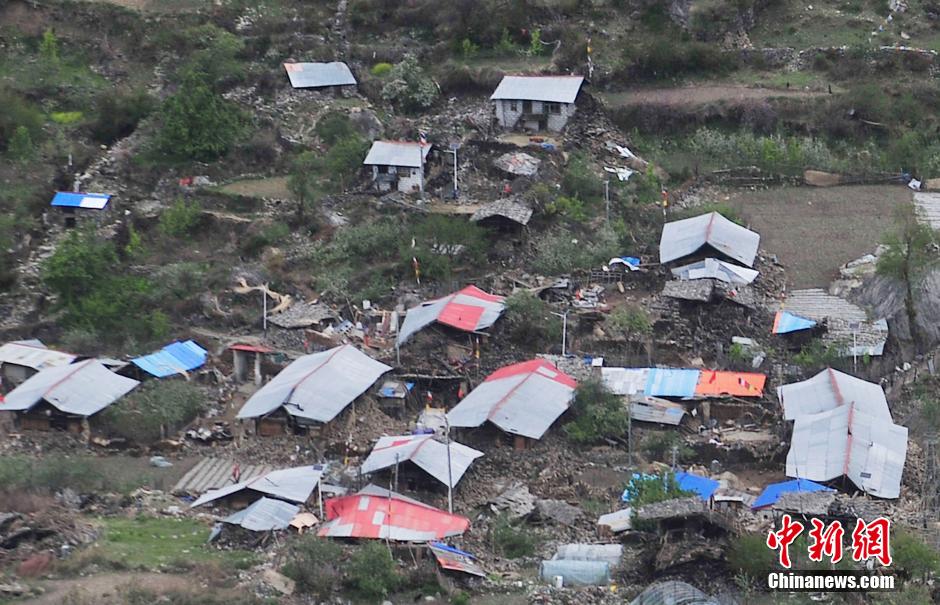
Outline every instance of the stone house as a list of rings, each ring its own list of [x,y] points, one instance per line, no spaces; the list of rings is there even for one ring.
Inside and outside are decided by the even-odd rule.
[[[521,128],[533,131],[561,131],[576,111],[575,102],[584,80],[582,76],[504,76],[491,98],[494,103],[496,120],[502,128]]]
[[[389,191],[394,188],[403,193],[424,192],[424,178],[428,155],[432,144],[406,141],[375,141],[362,164],[372,167],[372,177],[374,188],[379,191]]]

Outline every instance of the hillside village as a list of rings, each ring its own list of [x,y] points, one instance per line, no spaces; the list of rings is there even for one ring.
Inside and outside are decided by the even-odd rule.
[[[0,603],[33,604],[579,603],[698,604],[831,602],[921,605],[940,601],[940,398],[937,394],[940,335],[940,95],[940,10],[927,0],[835,0],[806,6],[790,2],[597,0],[338,0],[5,0],[0,7],[0,435]],[[891,592],[768,591],[766,575],[780,566],[768,537],[792,519],[843,523],[847,553],[856,522],[889,519],[892,560],[811,561],[804,535],[789,548],[795,569],[855,571],[896,580]]]

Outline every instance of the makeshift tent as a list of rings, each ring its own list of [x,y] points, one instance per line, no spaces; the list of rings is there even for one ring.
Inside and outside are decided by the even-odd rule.
[[[830,488],[807,479],[798,478],[793,480],[771,484],[767,486],[753,503],[751,508],[756,510],[766,508],[771,506],[777,502],[784,493],[796,493],[803,492],[808,493],[822,491],[835,491]]]
[[[491,374],[448,413],[447,417],[452,427],[477,427],[488,421],[507,432],[534,439],[540,439],[557,418],[567,410],[573,398],[576,385],[575,380],[545,360],[537,359],[506,366]]]
[[[280,408],[301,422],[315,422],[326,423],[332,420],[352,402],[374,384],[380,376],[392,368],[374,360],[351,345],[343,345],[326,351],[300,357],[290,364],[273,379],[249,398],[238,414],[237,418],[253,418],[267,415]]]
[[[884,391],[880,385],[863,380],[831,368],[827,368],[809,379],[800,382],[779,386],[777,390],[778,398],[784,407],[784,420],[794,420],[802,416],[831,410],[843,405],[854,404],[858,410],[891,423],[892,418]]]
[[[83,417],[87,417],[97,413],[128,393],[138,385],[138,381],[115,374],[94,358],[76,363],[52,367],[39,371],[10,392],[0,404],[0,411],[28,411],[40,402],[45,401],[63,413]]]
[[[550,582],[557,576],[561,576],[564,585],[589,585],[607,585],[610,581],[610,565],[603,561],[589,561],[561,559],[541,561],[540,569],[540,576],[542,580]]]
[[[675,473],[675,478],[679,488],[684,491],[694,492],[703,500],[709,500],[720,487],[720,482],[708,478],[681,471]]]
[[[708,258],[701,261],[672,269],[672,274],[676,277],[683,280],[716,279],[729,284],[747,285],[753,282],[760,273],[755,270],[746,268],[712,258]]]
[[[177,374],[184,374],[205,364],[208,352],[192,340],[182,342],[178,341],[167,345],[157,352],[130,360],[134,365],[151,375],[160,378],[171,376]]]
[[[783,334],[810,329],[816,326],[816,321],[802,317],[786,311],[777,311],[775,315],[772,331],[773,334]]]
[[[286,529],[291,523],[300,510],[299,506],[279,500],[263,497],[243,509],[225,518],[222,522],[240,526],[251,531],[266,531]]]
[[[457,484],[474,460],[484,455],[482,452],[452,441],[449,446],[434,439],[432,434],[421,435],[385,436],[381,437],[360,468],[361,472],[367,474],[402,463],[410,461],[446,486],[451,476],[453,483],[451,487]]]
[[[442,298],[425,302],[408,310],[396,340],[397,345],[404,344],[414,334],[432,323],[437,322],[467,332],[473,332],[486,329],[493,325],[505,309],[504,298],[500,296],[489,294],[474,286],[468,286],[461,290]]]
[[[469,528],[470,522],[467,518],[451,514],[385,489],[371,485],[356,494],[327,500],[325,506],[327,521],[317,530],[320,537],[388,539],[397,541],[426,542],[463,534]]]
[[[717,212],[713,212],[690,218],[664,224],[660,245],[660,263],[666,263],[692,254],[707,244],[727,256],[752,268],[758,251],[760,235],[729,220]]]
[[[293,503],[302,504],[308,501],[314,489],[318,486],[323,473],[323,469],[315,466],[302,466],[286,469],[276,470],[239,483],[208,491],[191,504],[191,508],[232,496],[240,492],[245,492],[261,497],[265,496]]]
[[[56,207],[102,210],[107,206],[111,198],[110,194],[72,192],[57,192],[54,196],[51,202],[51,206]]]

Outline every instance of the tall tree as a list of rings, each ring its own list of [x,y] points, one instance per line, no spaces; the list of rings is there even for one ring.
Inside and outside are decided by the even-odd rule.
[[[294,161],[287,185],[288,189],[294,196],[297,202],[296,215],[298,223],[302,223],[305,218],[307,206],[312,202],[316,194],[322,162],[313,152],[307,151],[300,154]]]

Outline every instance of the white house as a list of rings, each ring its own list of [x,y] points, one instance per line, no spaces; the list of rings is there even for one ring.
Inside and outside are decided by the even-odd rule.
[[[424,184],[424,171],[431,144],[405,141],[375,141],[362,164],[372,167],[374,187],[380,191],[388,191],[395,187],[402,192],[409,193],[423,190]]]
[[[545,130],[558,131],[562,130],[571,116],[575,114],[575,102],[584,80],[582,76],[504,76],[491,98],[494,103],[497,122],[504,128],[514,128],[520,125],[524,129],[539,131]]]

